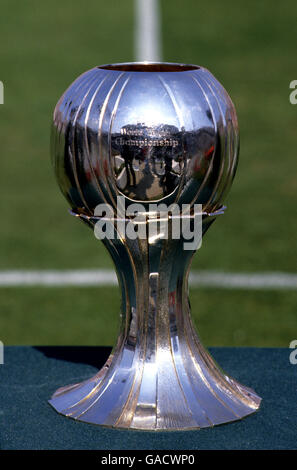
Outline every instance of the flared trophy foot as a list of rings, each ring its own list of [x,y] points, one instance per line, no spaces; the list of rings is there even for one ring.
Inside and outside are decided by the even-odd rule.
[[[126,348],[118,354],[118,358],[111,356],[99,373],[90,379],[81,383],[61,388],[56,391],[49,402],[57,412],[74,419],[108,427],[145,430],[181,430],[205,428],[238,420],[254,412],[259,408],[261,400],[253,390],[240,384],[222,373],[207,351],[199,344],[194,354],[192,343],[185,352],[186,344],[172,345],[171,351],[160,351],[157,362],[144,361],[136,357]]]

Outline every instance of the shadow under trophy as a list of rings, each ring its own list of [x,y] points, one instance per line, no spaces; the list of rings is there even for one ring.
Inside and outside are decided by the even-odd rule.
[[[223,87],[207,69],[194,65],[143,62],[105,65],[93,68],[76,79],[61,97],[54,111],[52,134],[52,161],[60,188],[70,205],[72,213],[96,231],[103,231],[103,221],[109,235],[102,239],[115,264],[122,295],[120,332],[117,343],[104,366],[95,376],[81,383],[64,386],[56,391],[49,402],[59,413],[78,420],[110,427],[149,430],[181,430],[202,428],[237,420],[256,411],[261,400],[252,389],[242,385],[222,371],[201,343],[192,323],[188,295],[188,278],[191,260],[199,243],[185,250],[188,236],[174,233],[176,220],[189,222],[189,226],[194,228],[199,216],[202,236],[224,209],[222,203],[231,185],[236,170],[239,144],[238,125],[234,105]],[[172,208],[184,209],[180,219]],[[159,231],[150,230],[158,224],[163,227]],[[143,236],[132,236],[139,231]]]

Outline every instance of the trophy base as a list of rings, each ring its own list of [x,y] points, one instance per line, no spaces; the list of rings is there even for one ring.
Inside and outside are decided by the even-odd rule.
[[[166,240],[161,238],[151,240],[147,238],[142,240],[118,239],[109,240],[106,244],[115,262],[122,292],[121,323],[120,334],[114,350],[101,370],[92,378],[83,382],[58,389],[49,402],[59,413],[77,420],[109,427],[153,431],[199,429],[238,420],[254,412],[259,408],[261,400],[252,389],[247,388],[225,374],[203,346],[192,322],[188,291],[188,277],[193,251],[183,249],[184,238]],[[202,221],[203,234],[218,214],[222,213],[222,209],[213,214],[207,214]]]
[[[73,419],[102,426],[121,429],[156,431],[190,430],[210,427],[238,420],[255,412],[260,406],[261,398],[251,389],[242,385],[222,372],[209,354],[200,343],[193,356],[193,350],[189,350],[187,355],[176,357],[173,351],[163,351],[157,363],[134,363],[132,369],[121,365],[123,357],[111,355],[102,369],[93,377],[83,382],[59,388],[48,402],[59,413]]]

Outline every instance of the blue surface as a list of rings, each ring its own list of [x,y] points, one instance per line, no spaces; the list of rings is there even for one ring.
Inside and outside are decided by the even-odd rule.
[[[53,449],[160,450],[231,449],[297,449],[297,365],[290,364],[289,357],[291,350],[283,348],[208,348],[213,356],[227,373],[246,385],[251,387],[263,398],[260,411],[240,421],[198,431],[152,432],[114,430],[72,420],[58,414],[46,402],[58,387],[83,380],[90,377],[102,366],[111,348],[96,347],[17,347],[11,346],[4,349],[4,365],[0,365],[0,449]]]

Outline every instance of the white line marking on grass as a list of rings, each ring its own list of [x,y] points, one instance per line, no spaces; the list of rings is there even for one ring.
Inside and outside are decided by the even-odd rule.
[[[279,272],[257,273],[228,273],[209,271],[196,272],[194,270],[190,276],[190,285],[195,286],[200,286],[230,289],[258,289],[262,290],[269,289],[297,289],[297,275],[295,274]]]
[[[161,43],[160,22],[161,24],[159,1],[157,0],[135,0],[135,53],[136,61],[149,61],[156,62],[161,61]]]
[[[18,287],[41,286],[52,287],[79,286],[83,287],[102,286],[115,286],[118,284],[117,277],[113,270],[80,270],[26,271],[0,271],[0,287]],[[227,273],[211,271],[193,271],[190,275],[189,284],[193,287],[200,287],[230,289],[252,289],[261,290],[270,289],[272,290],[289,289],[297,290],[297,274],[279,272],[261,273]]]
[[[0,287],[10,287],[41,286],[54,287],[75,286],[92,286],[117,285],[118,283],[116,273],[110,270],[72,270],[58,271],[55,270],[51,271],[0,271]]]

